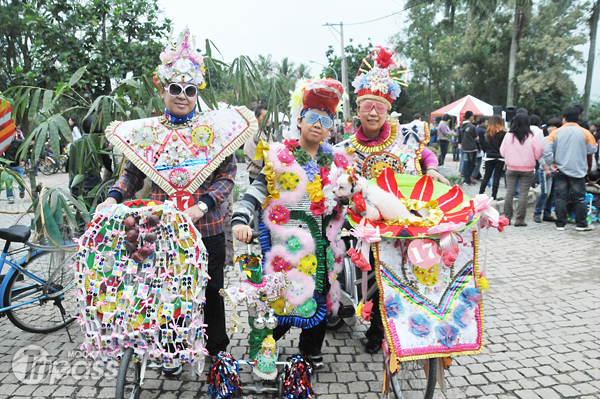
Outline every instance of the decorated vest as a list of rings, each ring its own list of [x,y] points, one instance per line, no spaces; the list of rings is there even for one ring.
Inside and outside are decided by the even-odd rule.
[[[335,149],[327,144],[322,144],[314,161],[294,140],[288,140],[283,144],[277,143],[269,145],[261,141],[256,151],[265,159],[264,173],[266,177],[269,194],[263,205],[261,245],[264,256],[262,263],[264,275],[260,284],[251,281],[242,283],[241,286],[229,288],[223,291],[235,305],[246,300],[252,313],[260,316],[270,308],[276,312],[279,325],[289,325],[301,328],[311,328],[319,324],[329,311],[338,312],[340,287],[335,275],[342,270],[342,260],[345,250],[344,244],[339,236],[344,219],[343,211],[333,193],[336,176],[354,163],[343,149]]]
[[[349,152],[353,154],[357,172],[367,179],[376,178],[384,168],[392,168],[394,172],[418,176],[423,173],[420,165],[421,153],[429,139],[429,128],[427,122],[416,121],[409,124],[399,125],[390,119],[381,129],[389,129],[389,136],[381,142],[371,146],[359,142],[356,134],[336,146],[344,148]]]
[[[194,193],[207,178],[216,170],[226,157],[232,154],[258,130],[258,124],[253,114],[245,106],[236,108],[199,113],[186,123],[176,125],[169,122],[164,116],[123,122],[112,122],[106,130],[107,139],[122,152],[132,163],[170,196],[179,193]]]

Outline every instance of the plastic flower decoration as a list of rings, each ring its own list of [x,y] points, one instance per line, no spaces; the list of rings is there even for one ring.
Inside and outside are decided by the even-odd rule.
[[[191,83],[195,85],[200,89],[205,88],[206,84],[204,77],[205,70],[203,57],[195,49],[195,39],[187,27],[178,37],[177,41],[173,42],[169,38],[169,43],[166,48],[160,55],[161,65],[158,66],[154,79],[157,86],[164,86],[171,82],[180,82]]]

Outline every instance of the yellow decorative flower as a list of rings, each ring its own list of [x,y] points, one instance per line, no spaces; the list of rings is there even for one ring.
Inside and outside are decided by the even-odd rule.
[[[278,179],[281,186],[284,190],[289,191],[294,191],[297,187],[300,181],[300,177],[296,174],[292,172],[283,172],[279,177]]]
[[[308,183],[307,186],[306,190],[309,194],[310,200],[313,202],[317,202],[321,201],[324,197],[323,193],[321,189],[322,188],[321,183],[321,178],[317,175],[315,175],[315,180],[311,182]]]
[[[291,304],[287,303],[283,297],[280,297],[274,301],[270,304],[270,307],[274,309],[276,314],[281,316],[286,315],[290,312],[293,308]]]
[[[311,254],[302,258],[296,267],[303,273],[307,275],[313,275],[316,273],[317,269],[317,257]]]

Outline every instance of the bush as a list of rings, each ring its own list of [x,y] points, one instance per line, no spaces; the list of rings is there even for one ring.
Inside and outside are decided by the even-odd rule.
[[[236,161],[239,163],[245,163],[245,159],[244,152],[243,148],[238,148],[240,149],[236,150],[235,155]]]

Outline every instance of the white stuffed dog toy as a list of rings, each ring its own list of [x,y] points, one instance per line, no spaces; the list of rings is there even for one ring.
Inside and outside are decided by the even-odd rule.
[[[367,180],[360,176],[356,181],[349,175],[345,173],[339,176],[336,182],[336,187],[333,193],[339,198],[350,198],[353,194],[361,193],[364,198],[366,206],[366,211],[361,212],[362,215],[373,221],[384,220],[407,219],[414,216],[396,196],[374,185],[369,185]],[[356,205],[353,210],[357,210]]]

